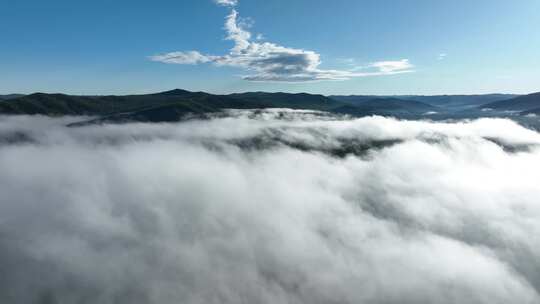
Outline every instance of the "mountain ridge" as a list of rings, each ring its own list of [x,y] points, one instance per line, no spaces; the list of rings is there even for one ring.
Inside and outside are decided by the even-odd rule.
[[[489,109],[507,111],[528,111],[540,108],[540,92],[536,93],[525,95],[520,96],[508,100],[504,100],[490,103],[482,105],[481,109]]]
[[[13,115],[21,114],[36,115],[61,116],[71,115],[76,116],[96,116],[98,121],[109,121],[113,122],[132,121],[165,122],[176,121],[190,115],[200,115],[222,111],[226,109],[247,109],[284,108],[314,110],[357,116],[375,115],[409,117],[416,117],[454,111],[454,108],[448,106],[448,100],[457,99],[463,102],[462,95],[452,95],[424,96],[423,98],[438,99],[442,106],[435,105],[421,100],[416,100],[415,95],[405,96],[401,98],[363,95],[339,96],[326,96],[318,94],[300,93],[286,93],[250,92],[219,95],[202,92],[193,92],[181,89],[176,89],[157,93],[134,95],[109,95],[97,96],[71,95],[59,93],[35,93],[0,101],[0,114]],[[483,96],[468,106],[480,111],[476,104],[486,99],[493,98],[503,98],[508,95],[500,94],[468,95],[470,96]],[[422,100],[422,95],[416,97]]]
[[[495,94],[447,95],[390,95],[386,96],[382,95],[333,95],[328,97],[336,100],[353,103],[361,103],[371,99],[394,98],[402,100],[412,100],[421,102],[435,106],[446,108],[451,110],[454,109],[473,108],[477,106],[493,102],[511,99],[521,95],[493,93]]]

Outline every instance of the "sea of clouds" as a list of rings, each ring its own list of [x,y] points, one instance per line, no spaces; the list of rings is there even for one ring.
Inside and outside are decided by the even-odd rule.
[[[503,118],[455,122],[404,121],[380,117],[352,119],[304,111],[272,110],[264,111],[232,111],[226,116],[168,124],[131,124],[66,127],[82,118],[55,118],[22,116],[0,117],[0,302],[18,304],[89,303],[93,304],[244,303],[416,303],[540,303],[540,134]]]

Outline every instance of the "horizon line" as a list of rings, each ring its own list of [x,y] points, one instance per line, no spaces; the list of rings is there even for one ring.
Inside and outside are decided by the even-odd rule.
[[[0,96],[19,95],[27,96],[35,94],[59,94],[75,96],[119,96],[142,95],[147,95],[163,93],[178,90],[194,93],[204,93],[214,95],[227,95],[251,93],[285,94],[299,94],[320,95],[328,97],[333,96],[378,96],[382,97],[405,96],[467,96],[498,95],[519,95],[519,96],[535,94],[536,93],[540,93],[540,90],[527,93],[505,93],[501,92],[481,93],[457,93],[419,94],[413,93],[415,94],[387,94],[351,93],[329,94],[312,93],[305,91],[292,92],[280,91],[263,91],[259,90],[249,91],[243,91],[228,93],[218,93],[209,91],[191,90],[179,88],[175,88],[169,90],[126,93],[116,94],[117,93],[109,94],[105,93],[97,94],[75,93],[67,93],[56,91],[33,91],[30,93],[0,93]]]

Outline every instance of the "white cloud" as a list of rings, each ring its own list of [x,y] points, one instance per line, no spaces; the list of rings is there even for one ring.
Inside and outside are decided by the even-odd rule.
[[[240,55],[243,50],[247,49],[250,45],[251,33],[244,29],[238,21],[238,12],[233,9],[230,14],[226,19],[225,27],[227,31],[228,35],[227,39],[234,41],[235,45],[232,50],[232,54]]]
[[[540,303],[540,204],[540,134],[506,120],[492,119],[447,123],[404,121],[379,117],[345,119],[309,112],[271,110],[267,111],[232,111],[232,116],[170,124],[142,124],[104,125],[75,128],[64,127],[72,118],[0,117],[0,298],[9,303],[150,303],[315,303],[429,303],[440,304],[463,303]]]
[[[438,55],[438,60],[442,60],[446,59],[447,55],[446,53],[442,53]]]
[[[236,6],[238,4],[238,0],[215,0],[216,3],[220,5],[227,6]]]
[[[158,61],[166,63],[183,64],[193,64],[206,63],[212,61],[211,57],[203,55],[196,51],[191,51],[189,52],[172,52],[167,54],[151,56],[150,59],[154,61]]]
[[[239,20],[239,15],[237,9],[232,9],[226,19],[225,26],[227,33],[227,39],[233,41],[234,45],[229,54],[220,56],[203,55],[196,51],[186,52],[175,52],[152,56],[151,60],[167,63],[185,64],[206,63],[210,62],[218,66],[229,66],[242,68],[253,73],[243,78],[251,81],[282,81],[287,82],[329,80],[345,80],[358,77],[389,75],[413,72],[413,65],[406,59],[395,61],[385,61],[373,63],[364,67],[357,67],[346,70],[320,69],[321,62],[320,55],[313,51],[286,47],[270,42],[258,42],[262,36],[257,36],[253,42],[252,35]]]
[[[414,66],[410,63],[408,59],[402,59],[404,60],[394,61],[384,61],[372,63],[371,66],[378,69],[381,73],[385,73],[389,74],[398,72],[411,70]]]

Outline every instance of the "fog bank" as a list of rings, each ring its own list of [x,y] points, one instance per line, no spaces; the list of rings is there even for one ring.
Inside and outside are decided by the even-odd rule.
[[[503,118],[456,122],[403,121],[380,117],[351,119],[307,111],[270,110],[266,111],[231,111],[228,116],[170,124],[150,124],[94,125],[72,128],[65,126],[81,118],[0,117],[0,298],[7,303],[112,303],[311,303],[540,303],[540,134]]]

